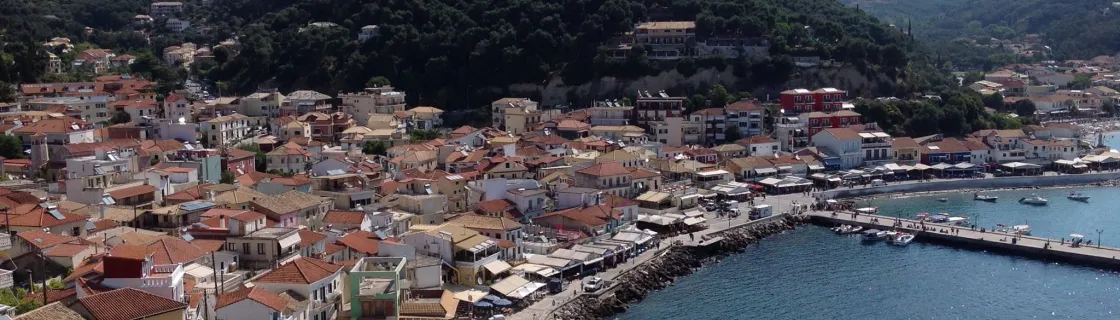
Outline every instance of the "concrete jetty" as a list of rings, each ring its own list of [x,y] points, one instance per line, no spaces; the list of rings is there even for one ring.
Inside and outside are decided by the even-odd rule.
[[[1098,247],[1096,243],[1091,246],[1083,244],[1079,247],[1072,247],[1068,238],[1063,245],[1060,240],[1026,236],[1020,236],[1013,245],[1012,238],[1016,238],[1014,234],[990,231],[983,232],[963,227],[932,223],[926,223],[925,227],[934,229],[926,231],[921,230],[921,223],[916,220],[876,215],[860,214],[853,218],[851,213],[841,212],[833,216],[831,212],[814,211],[807,213],[813,223],[826,226],[833,226],[842,224],[862,226],[866,229],[871,228],[887,231],[896,230],[915,234],[917,241],[940,242],[968,248],[998,251],[1024,256],[1101,267],[1120,269],[1120,249],[1108,247]],[[1090,239],[1091,235],[1086,235],[1086,240],[1097,240]],[[916,227],[907,227],[908,224]],[[1045,247],[1048,242],[1050,247]],[[873,219],[878,219],[876,223]]]

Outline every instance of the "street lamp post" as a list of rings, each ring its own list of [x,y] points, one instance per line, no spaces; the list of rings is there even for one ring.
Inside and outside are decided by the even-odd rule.
[[[1097,229],[1096,231],[1098,234],[1098,242],[1097,244],[1099,249],[1101,246],[1101,234],[1102,234],[1104,230],[1102,229]]]

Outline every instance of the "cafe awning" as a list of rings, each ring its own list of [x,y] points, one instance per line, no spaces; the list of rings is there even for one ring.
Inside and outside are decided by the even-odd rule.
[[[648,202],[659,203],[667,199],[673,195],[667,193],[651,191],[644,193],[634,200]]]
[[[531,273],[536,274],[543,277],[550,277],[555,275],[559,272],[552,268],[547,266],[537,264],[529,263],[524,263],[510,269],[513,271],[521,273]]]
[[[685,219],[684,222],[685,225],[691,226],[703,223],[707,220],[703,218],[691,217]]]
[[[809,170],[824,170],[825,168],[824,166],[817,164],[809,164],[808,167]]]
[[[500,260],[495,260],[482,266],[493,274],[499,274],[506,271],[511,269],[510,265],[504,261]]]
[[[513,293],[518,289],[524,286],[530,282],[523,277],[516,275],[512,275],[501,280],[494,284],[490,286],[491,289],[500,294],[504,296],[508,296]]]
[[[761,175],[768,174],[772,174],[777,173],[777,169],[769,167],[766,167],[762,168],[758,168],[754,169],[756,173]]]

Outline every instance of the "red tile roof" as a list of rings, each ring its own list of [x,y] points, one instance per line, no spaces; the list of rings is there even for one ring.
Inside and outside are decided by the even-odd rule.
[[[249,299],[278,312],[283,312],[288,304],[286,299],[276,294],[259,287],[253,287],[251,288],[244,288],[226,293],[218,297],[215,309],[220,309],[232,304]]]
[[[18,216],[10,217],[7,223],[12,226],[33,227],[52,227],[75,222],[83,221],[87,220],[87,217],[71,213],[69,210],[59,208],[55,209],[59,212],[64,219],[58,219],[46,209],[36,204],[25,204],[16,207],[13,213],[18,214]],[[0,225],[5,224],[1,220]]]
[[[204,197],[207,191],[205,188],[215,184],[209,183],[203,183],[196,186],[168,195],[163,198],[166,200],[179,200],[185,202],[187,201],[200,200]]]
[[[504,199],[496,199],[483,201],[477,203],[478,209],[482,213],[489,213],[491,214],[503,212],[511,209],[516,208],[516,204],[511,201]]]
[[[327,235],[312,231],[308,229],[301,229],[298,233],[301,240],[300,247],[309,247],[320,241],[327,239]]]
[[[765,109],[754,100],[741,100],[732,103],[726,106],[726,110],[739,111],[761,111]]]
[[[108,192],[111,197],[118,200],[140,195],[148,193],[154,193],[157,189],[153,186],[144,184],[131,187],[123,188]]]
[[[129,320],[147,318],[179,310],[185,309],[187,305],[183,303],[131,288],[124,288],[116,290],[83,297],[79,299],[79,303],[86,309],[95,320]]]
[[[646,169],[638,168],[631,171],[631,179],[640,179],[656,177],[660,176],[660,174]]]
[[[206,255],[204,251],[184,240],[179,238],[169,237],[163,237],[160,239],[147,245],[148,253],[153,254],[153,258],[155,264],[176,264],[180,263],[184,264],[195,261]]]
[[[210,253],[215,252],[222,250],[226,243],[226,240],[216,239],[195,239],[189,242],[200,250],[206,253]]]
[[[56,235],[40,231],[24,231],[16,234],[16,236],[20,238],[27,243],[35,246],[41,249],[47,248],[59,244],[77,240],[78,238],[67,236]]]
[[[611,217],[616,220],[621,219],[622,212],[607,205],[602,205],[590,206],[586,208],[578,207],[557,211],[535,218],[534,220],[542,219],[554,216],[562,216],[589,226],[594,227],[605,225],[609,223]]]
[[[326,213],[322,220],[323,223],[330,224],[337,224],[357,226],[360,225],[366,216],[364,211],[354,211],[332,210]]]
[[[12,132],[16,134],[36,134],[41,133],[45,134],[60,133],[69,133],[88,129],[89,124],[83,120],[71,118],[56,118],[54,119],[46,119],[31,123],[15,129]]]
[[[612,176],[628,174],[631,172],[618,162],[609,162],[595,165],[577,171],[577,173],[590,175],[600,177]]]
[[[356,231],[336,240],[341,244],[360,253],[375,255],[379,252],[379,241],[376,235],[367,231]]]
[[[258,277],[254,282],[273,283],[296,284],[310,284],[324,279],[333,275],[340,270],[343,266],[330,263],[317,259],[312,258],[300,257],[295,260],[280,266]]]
[[[109,251],[109,256],[119,258],[133,260],[146,260],[151,254],[146,246],[127,244],[120,244]]]

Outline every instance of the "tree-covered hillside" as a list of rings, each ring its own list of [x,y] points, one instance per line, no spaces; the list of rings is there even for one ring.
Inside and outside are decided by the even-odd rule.
[[[535,0],[390,0],[380,1],[332,0],[290,0],[268,1],[235,0],[185,1],[194,32],[169,37],[154,36],[149,40],[131,30],[128,18],[146,12],[148,1],[125,0],[119,1],[72,0],[65,2],[48,1],[42,7],[25,3],[0,8],[0,23],[7,41],[41,41],[66,34],[76,41],[120,51],[149,51],[158,57],[163,47],[188,40],[210,45],[235,36],[240,41],[240,52],[215,51],[216,61],[197,65],[193,73],[218,84],[227,93],[247,93],[266,85],[286,91],[304,87],[330,93],[360,89],[373,76],[383,76],[409,93],[410,103],[433,104],[453,109],[470,107],[504,94],[503,89],[514,83],[540,83],[558,75],[568,84],[584,83],[602,76],[636,77],[674,68],[685,72],[700,67],[733,67],[751,81],[735,89],[748,90],[757,85],[781,85],[794,71],[790,55],[812,55],[856,63],[863,71],[898,77],[905,73],[915,44],[901,34],[863,13],[831,0],[563,0],[546,2]],[[695,20],[700,38],[714,35],[755,36],[770,40],[772,58],[759,61],[684,61],[680,65],[647,59],[641,46],[634,48],[626,62],[605,59],[602,45],[640,22],[655,20]],[[360,43],[356,37],[364,25],[380,25],[381,38]],[[330,22],[338,25],[332,28],[308,28],[310,22]],[[87,36],[81,29],[88,25],[96,32]]]
[[[890,23],[901,25],[911,23],[916,39],[925,41],[935,48],[941,47],[943,55],[961,54],[962,46],[952,40],[966,37],[983,36],[1005,39],[1019,39],[1028,34],[1041,34],[1043,43],[1052,49],[1052,59],[1085,59],[1100,55],[1113,55],[1120,51],[1120,26],[1114,22],[1120,17],[1120,7],[1108,0],[1073,0],[1061,1],[1027,0],[1012,1],[992,0],[969,1],[965,0],[841,0]],[[962,54],[983,55],[1001,54],[1000,50],[979,50]],[[996,57],[1006,61],[1008,57]]]

